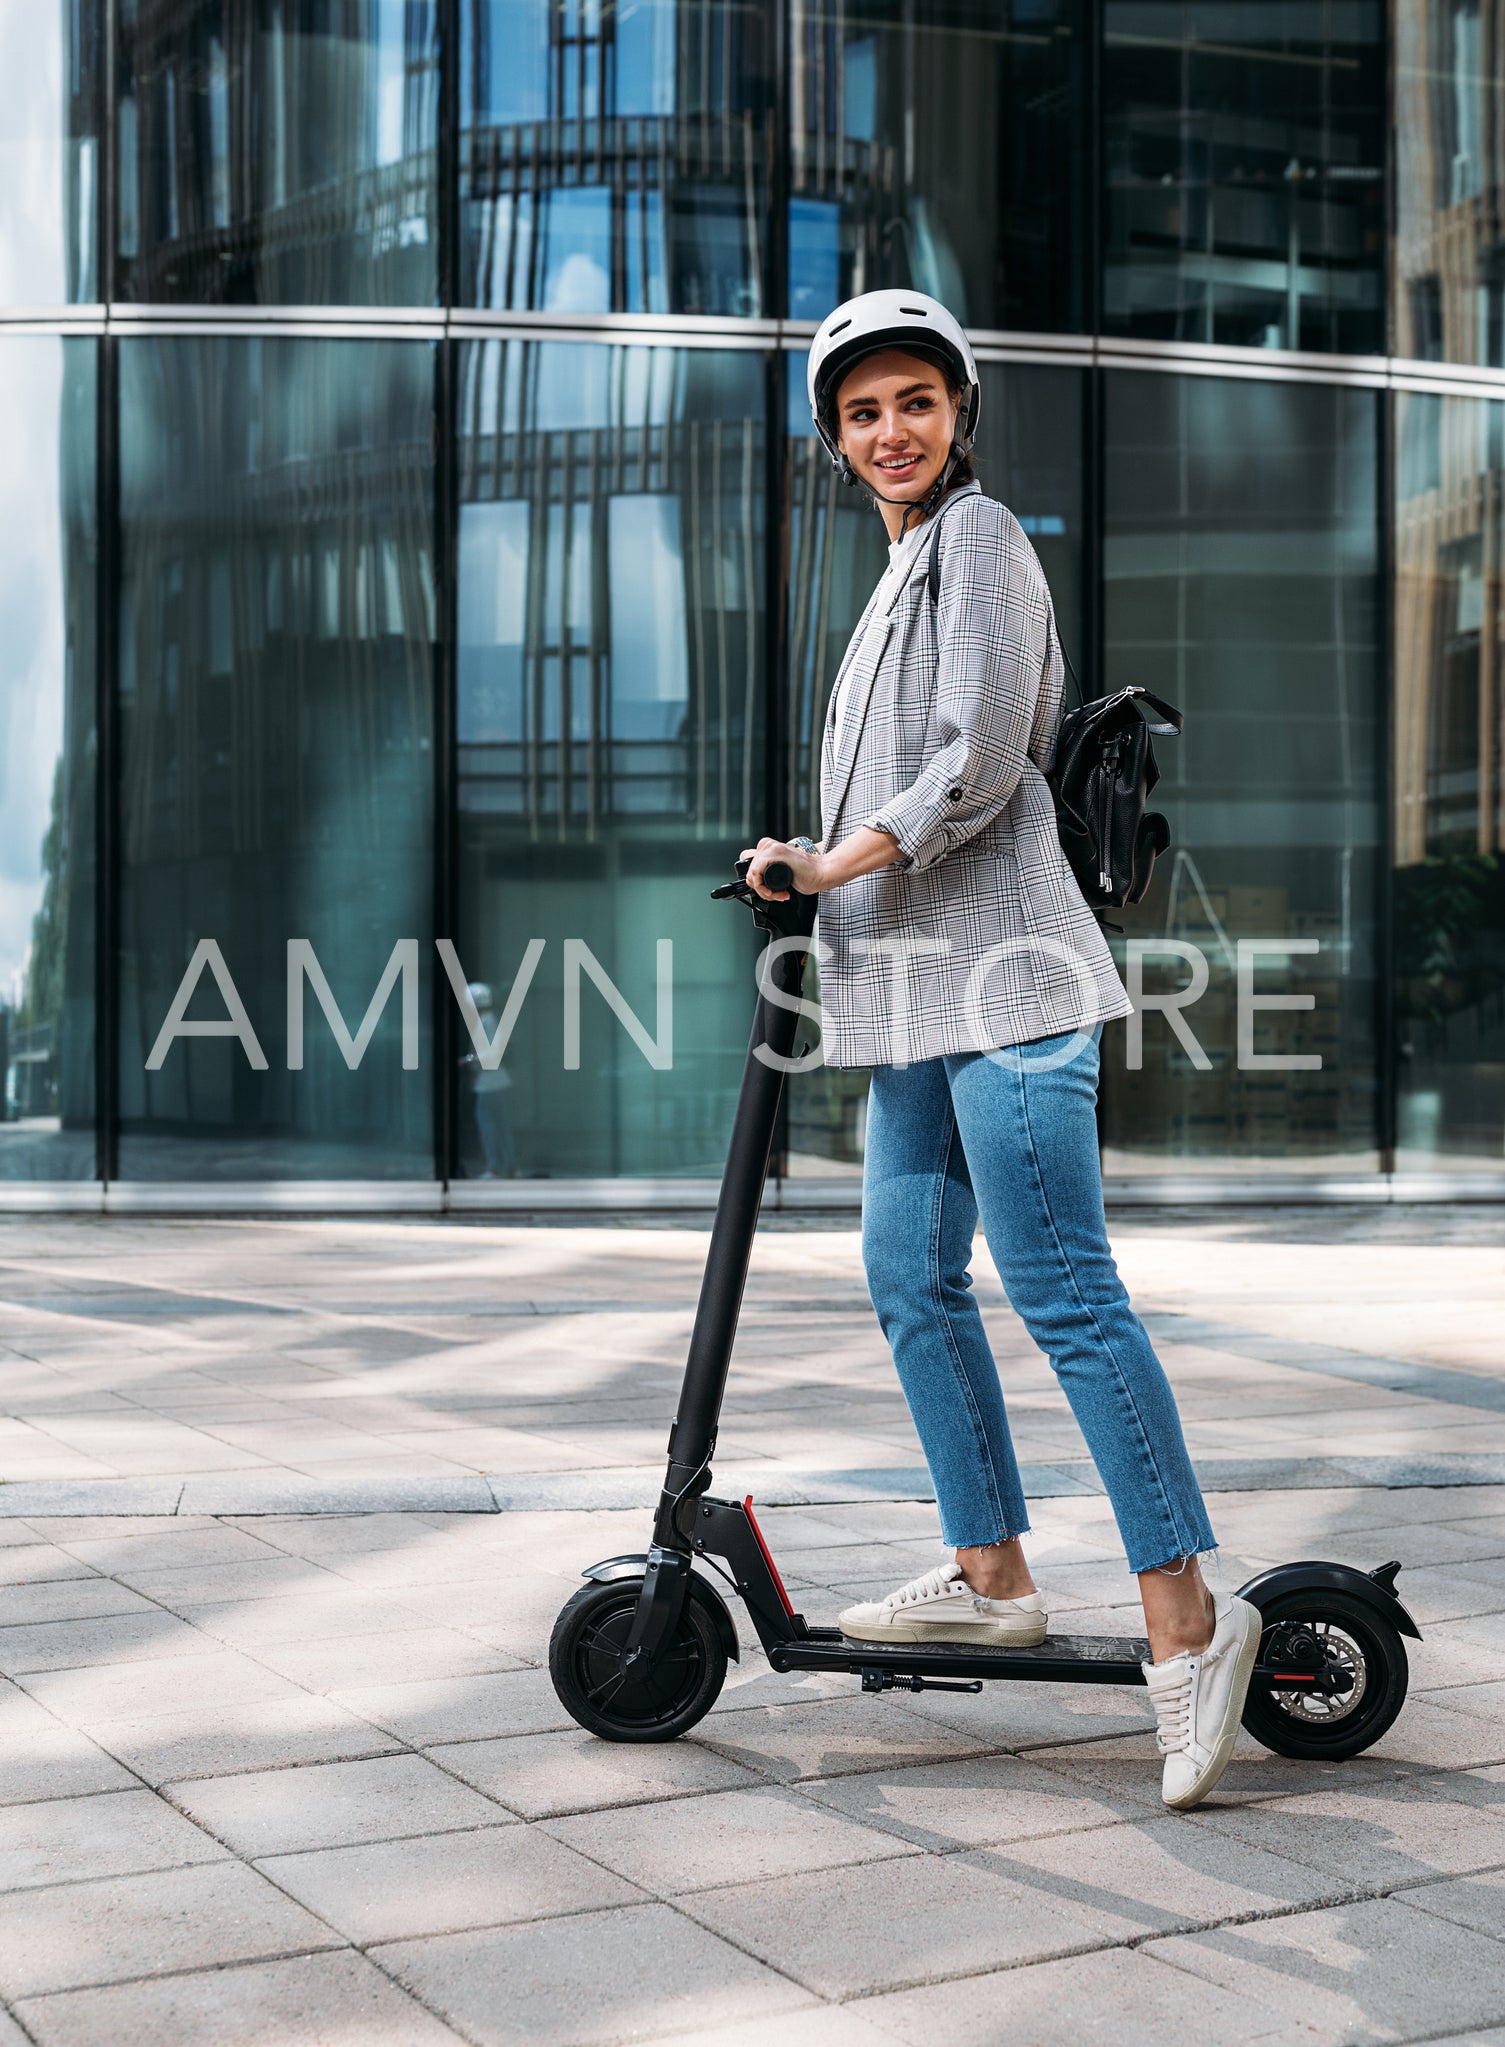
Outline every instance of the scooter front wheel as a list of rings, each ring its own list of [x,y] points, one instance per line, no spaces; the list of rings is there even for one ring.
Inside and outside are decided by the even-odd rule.
[[[623,1742],[665,1742],[676,1738],[698,1723],[719,1697],[728,1663],[717,1620],[692,1577],[678,1623],[650,1666],[624,1675],[619,1661],[630,1632],[644,1580],[635,1577],[589,1584],[569,1600],[558,1617],[550,1643],[550,1671],[556,1693],[564,1707],[583,1728],[604,1739]]]
[[[1264,1610],[1260,1661],[1265,1667],[1321,1668],[1335,1680],[1332,1690],[1276,1687],[1254,1678],[1242,1717],[1247,1732],[1272,1751],[1291,1758],[1339,1760],[1361,1753],[1381,1738],[1399,1714],[1407,1693],[1408,1662],[1400,1635],[1366,1603],[1338,1592],[1316,1589],[1279,1598]]]

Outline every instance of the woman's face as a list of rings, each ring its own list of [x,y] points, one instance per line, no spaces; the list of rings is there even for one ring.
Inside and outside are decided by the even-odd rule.
[[[836,414],[839,443],[860,480],[884,498],[906,501],[923,499],[942,472],[953,442],[959,402],[949,391],[938,367],[898,350],[884,350],[861,360],[843,379],[837,391]]]

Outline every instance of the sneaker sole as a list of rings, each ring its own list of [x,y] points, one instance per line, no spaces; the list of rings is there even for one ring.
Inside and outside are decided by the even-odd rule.
[[[857,1626],[840,1623],[844,1635],[855,1641],[879,1643],[942,1643],[954,1646],[1032,1648],[1044,1643],[1048,1630],[1048,1616],[1041,1616],[1026,1629],[1009,1630],[996,1626],[968,1626],[956,1622],[912,1620],[887,1626],[872,1624]]]
[[[1230,1694],[1229,1709],[1218,1743],[1207,1765],[1186,1792],[1177,1798],[1163,1800],[1169,1810],[1186,1811],[1200,1803],[1215,1787],[1230,1762],[1241,1723],[1243,1710],[1262,1635],[1262,1623],[1257,1610],[1253,1610],[1254,1622],[1241,1646],[1235,1668],[1234,1686]]]

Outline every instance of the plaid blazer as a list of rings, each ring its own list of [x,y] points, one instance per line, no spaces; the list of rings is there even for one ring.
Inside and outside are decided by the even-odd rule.
[[[941,507],[939,603],[928,595],[929,534],[880,622],[871,597],[836,678],[823,736],[821,779],[823,843],[830,848],[862,824],[891,833],[903,850],[900,862],[821,895],[818,929],[825,1060],[836,1067],[894,1064],[1024,1043],[1127,1014],[1131,1008],[1100,927],[1088,909],[1059,844],[1053,801],[1042,772],[1050,766],[1063,703],[1063,672],[1048,586],[1037,557],[1013,514],[974,484],[950,496]]]

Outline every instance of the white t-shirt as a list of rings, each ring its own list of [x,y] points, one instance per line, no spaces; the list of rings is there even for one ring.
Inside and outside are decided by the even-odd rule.
[[[903,539],[889,545],[889,563],[879,582],[861,645],[855,654],[839,684],[832,705],[833,731],[839,753],[842,721],[846,711],[847,680],[869,642],[884,637],[887,616],[900,588],[906,580],[922,543],[929,535],[931,522],[926,520],[910,528]]]

